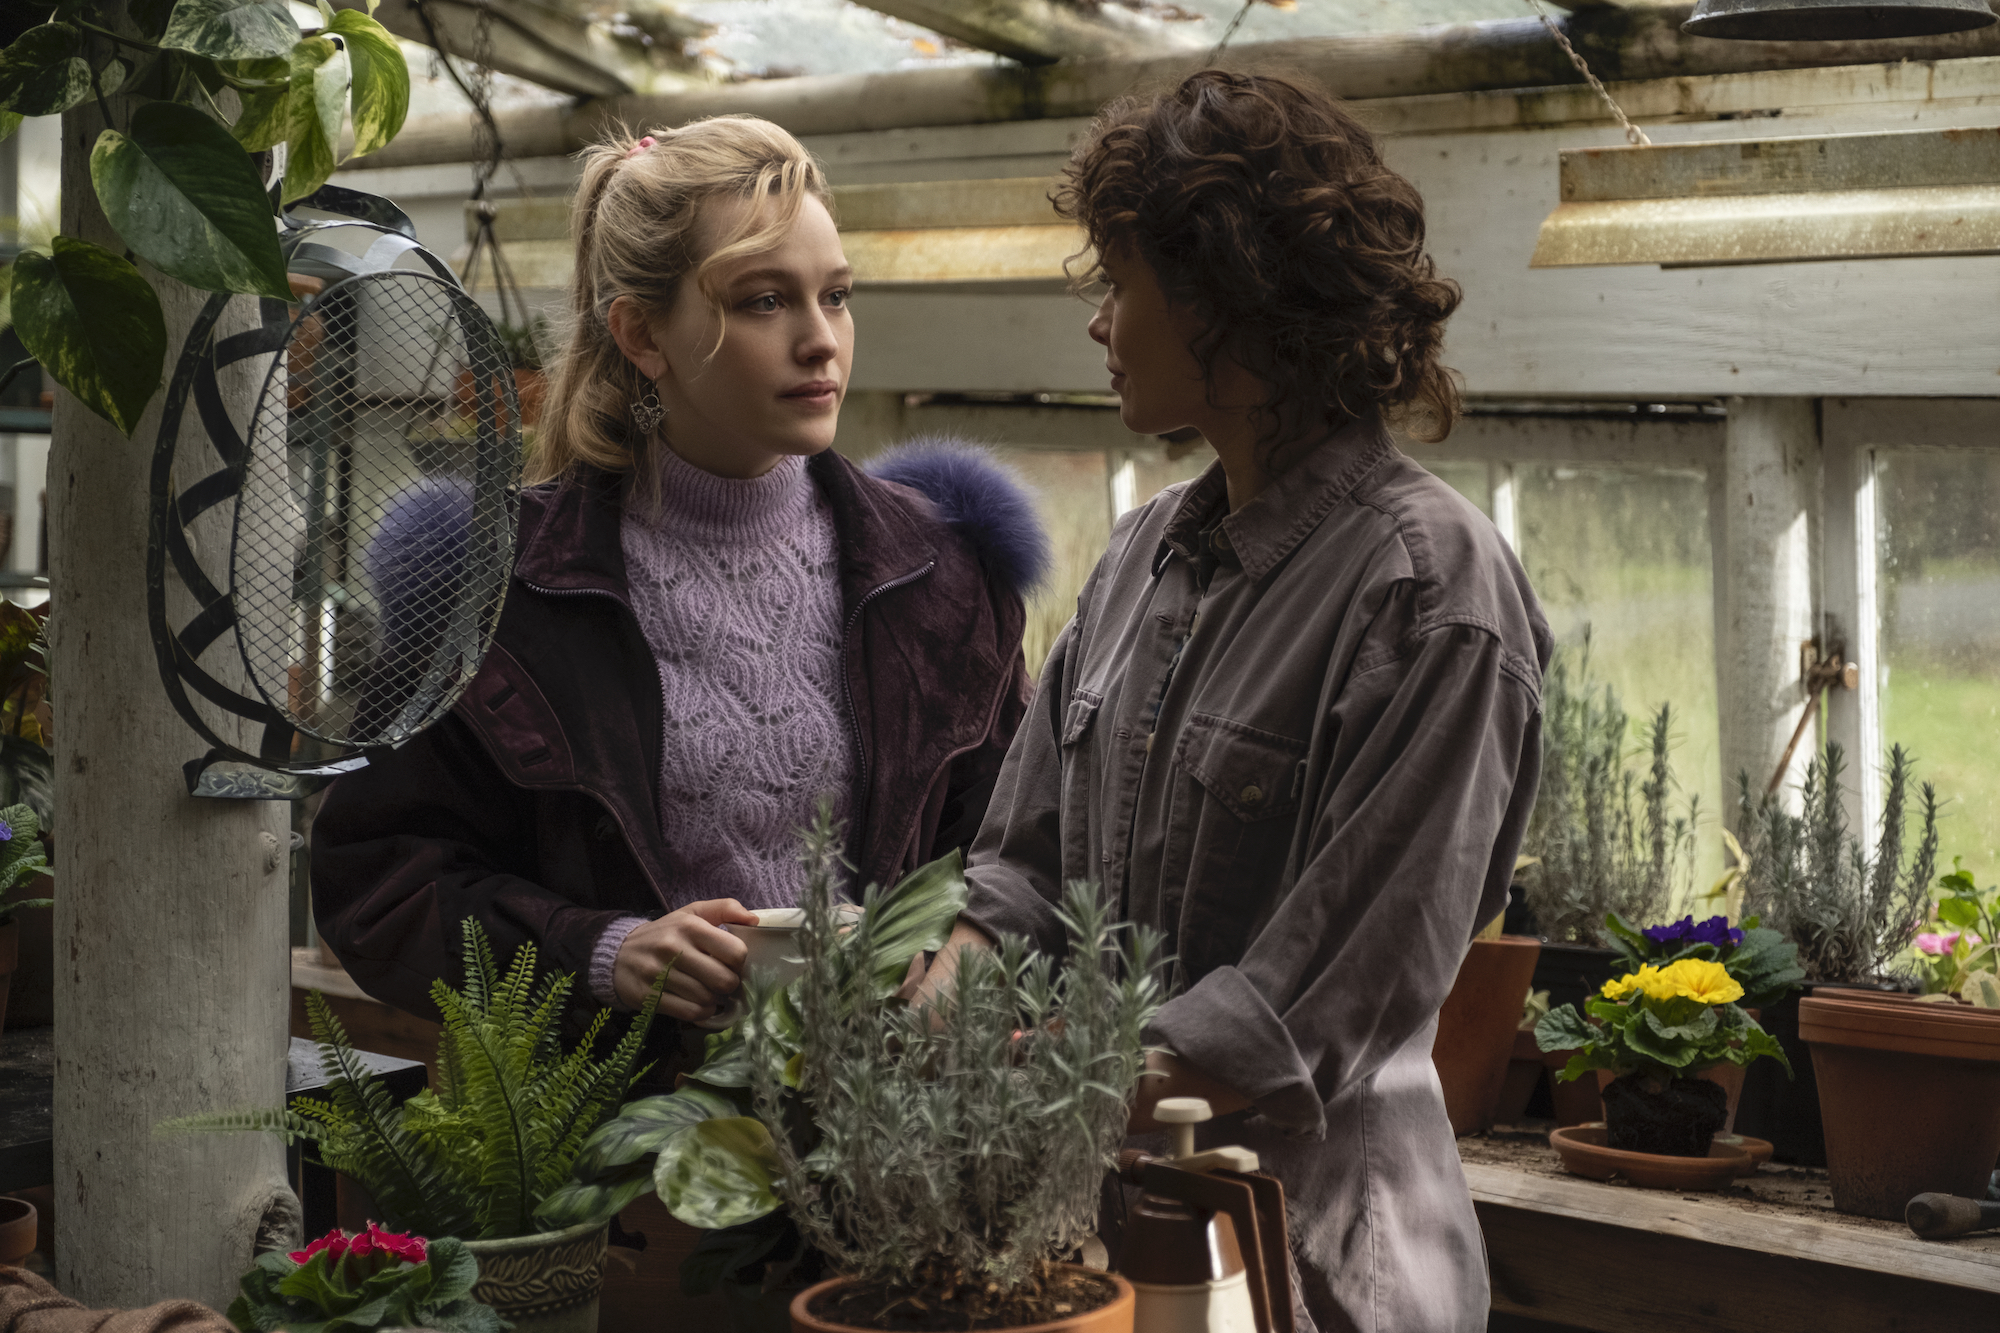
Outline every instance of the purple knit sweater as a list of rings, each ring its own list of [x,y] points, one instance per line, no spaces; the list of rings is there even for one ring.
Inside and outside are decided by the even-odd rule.
[[[662,504],[657,515],[627,509],[621,533],[631,600],[659,670],[665,705],[659,815],[668,850],[666,889],[672,906],[731,896],[750,909],[795,906],[803,886],[799,836],[826,794],[843,814],[852,770],[851,745],[840,704],[841,604],[832,513],[796,456],[751,481],[717,478],[663,449]],[[643,917],[614,921],[594,949],[589,983],[600,1003],[615,1004],[611,970],[619,947]]]

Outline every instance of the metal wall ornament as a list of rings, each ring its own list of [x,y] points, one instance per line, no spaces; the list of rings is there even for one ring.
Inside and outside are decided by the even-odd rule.
[[[1758,41],[1856,41],[1928,36],[1978,29],[1995,23],[1996,15],[1985,0],[1700,0],[1681,31],[1704,38]]]
[[[218,335],[226,313],[253,297],[214,296],[194,322],[167,394],[152,467],[148,568],[149,618],[163,684],[177,711],[212,748],[183,767],[190,794],[239,799],[299,799],[440,720],[475,676],[496,631],[513,561],[523,431],[512,373],[499,333],[442,259],[420,247],[408,218],[387,201],[329,185],[286,213],[282,242],[299,303],[260,300],[255,328]],[[248,423],[232,417],[222,385],[249,376],[260,386]],[[240,721],[262,730],[254,752],[231,738]],[[182,430],[191,406],[199,429]]]

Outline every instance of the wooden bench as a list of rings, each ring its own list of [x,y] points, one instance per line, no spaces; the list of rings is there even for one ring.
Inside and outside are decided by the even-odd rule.
[[[1501,1132],[1459,1140],[1460,1154],[1486,1240],[1495,1315],[1612,1333],[1863,1333],[2000,1330],[2000,1232],[1941,1242],[1920,1241],[1902,1224],[1850,1217],[1834,1211],[1826,1171],[1768,1164],[1724,1193],[1682,1194],[1567,1176],[1541,1134]]]

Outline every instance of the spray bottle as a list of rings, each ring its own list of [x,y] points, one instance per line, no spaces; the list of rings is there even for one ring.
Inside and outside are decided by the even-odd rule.
[[[1167,1158],[1130,1149],[1120,1156],[1120,1174],[1144,1192],[1128,1215],[1120,1271],[1136,1289],[1135,1333],[1294,1333],[1283,1191],[1275,1178],[1259,1173],[1256,1153],[1235,1146],[1195,1152],[1194,1125],[1213,1117],[1207,1101],[1197,1098],[1168,1098],[1158,1103],[1153,1118],[1171,1127],[1172,1148]]]

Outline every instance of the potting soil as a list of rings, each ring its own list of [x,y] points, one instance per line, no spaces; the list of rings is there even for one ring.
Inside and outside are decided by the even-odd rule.
[[[1639,1074],[1629,1074],[1612,1081],[1603,1092],[1608,1144],[1614,1149],[1674,1156],[1706,1157],[1713,1138],[1727,1121],[1727,1093],[1720,1085],[1701,1079],[1679,1078],[1664,1086],[1646,1083]]]
[[[841,1287],[816,1301],[810,1311],[815,1317],[836,1324],[891,1333],[948,1333],[969,1330],[1001,1330],[1027,1327],[1075,1316],[1110,1303],[1118,1289],[1107,1277],[1087,1270],[1065,1267],[1055,1269],[1038,1288],[1033,1287],[1005,1296],[961,1282],[947,1288],[937,1282],[891,1290],[879,1284],[855,1284]]]

